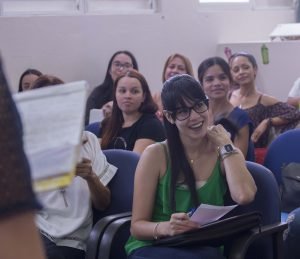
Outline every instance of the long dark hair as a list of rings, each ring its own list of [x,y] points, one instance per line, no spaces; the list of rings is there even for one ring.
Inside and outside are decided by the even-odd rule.
[[[154,102],[147,82],[143,75],[137,71],[133,70],[129,70],[126,74],[121,76],[117,78],[114,84],[113,94],[113,107],[111,116],[108,120],[107,123],[103,129],[103,134],[101,144],[102,149],[106,149],[112,140],[117,137],[121,130],[124,120],[122,112],[120,108],[118,107],[116,99],[116,90],[119,80],[124,77],[136,78],[141,84],[143,93],[145,98],[138,110],[142,113],[150,113],[155,114],[158,108],[155,102]]]
[[[26,75],[32,75],[30,74],[34,75],[38,76],[38,77],[42,75],[42,73],[38,70],[37,69],[33,69],[29,68],[30,69],[25,70],[20,77],[19,81],[18,92],[22,92],[23,91],[22,87],[22,83],[23,79]]]
[[[184,182],[187,184],[190,191],[193,204],[196,207],[199,203],[195,183],[195,176],[186,156],[182,142],[180,138],[178,129],[176,125],[169,122],[164,115],[164,123],[171,163],[171,171],[170,196],[170,206],[172,211],[176,211],[176,206],[175,193],[176,185],[179,179],[180,174],[182,174],[184,178]],[[172,112],[179,106],[182,107],[186,107],[186,102],[193,102],[200,100],[204,101],[208,106],[208,101],[200,85],[192,76],[184,74],[185,75],[177,75],[169,79],[164,83],[161,95],[162,102],[164,110]],[[173,114],[173,118],[175,121],[175,115]]]
[[[232,83],[233,82],[229,64],[223,59],[223,58],[215,56],[217,57],[212,57],[208,58],[201,62],[201,63],[198,68],[198,78],[201,84],[203,84],[204,76],[204,75],[209,68],[215,65],[219,65],[223,72],[228,78],[230,83]],[[215,125],[220,124],[228,131],[231,133],[231,140],[233,141],[236,135],[238,135],[238,129],[236,125],[231,119],[226,116],[229,114],[223,114],[219,117],[214,119],[214,123]]]
[[[120,54],[124,54],[130,57],[132,62],[133,68],[133,69],[138,70],[138,65],[136,59],[132,53],[126,50],[121,50],[116,52],[115,52],[110,59],[108,64],[105,76],[105,78],[102,84],[103,85],[108,88],[110,88],[111,92],[113,91],[113,80],[111,76],[110,72],[112,65],[112,63],[115,57]],[[103,93],[102,91],[101,93]]]
[[[63,81],[59,78],[55,76],[49,75],[43,75],[39,77],[34,81],[34,82],[31,87],[31,89],[35,89],[44,87],[49,86],[57,85],[60,84],[64,84],[64,81]]]
[[[223,58],[219,57],[212,57],[207,59],[206,59],[203,61],[201,63],[198,68],[198,78],[201,84],[203,84],[203,79],[204,75],[209,68],[215,65],[219,65],[225,74],[229,79],[230,83],[232,83],[232,76],[230,71],[230,67],[229,65]]]

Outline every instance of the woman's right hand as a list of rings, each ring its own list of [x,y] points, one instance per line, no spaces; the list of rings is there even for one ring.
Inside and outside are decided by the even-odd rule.
[[[199,228],[199,224],[190,220],[189,216],[185,213],[173,213],[171,216],[170,221],[166,222],[164,222],[168,224],[163,224],[166,229],[164,230],[167,232],[165,232],[167,236],[173,236],[179,234],[195,229]]]

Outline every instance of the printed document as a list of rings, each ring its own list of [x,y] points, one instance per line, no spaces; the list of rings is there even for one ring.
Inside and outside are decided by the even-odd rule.
[[[87,89],[87,83],[83,81],[41,88],[15,94],[14,98],[20,114],[23,126],[23,131],[24,148],[30,164],[34,189],[37,191],[43,191],[55,188],[59,188],[69,185],[74,176],[75,168],[79,157],[86,101]]]

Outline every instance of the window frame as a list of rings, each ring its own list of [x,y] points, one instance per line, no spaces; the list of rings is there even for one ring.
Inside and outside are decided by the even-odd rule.
[[[284,10],[288,10],[296,8],[295,7],[295,5],[292,0],[290,5],[268,5],[260,4],[258,0],[198,0],[199,6],[199,10],[200,12],[207,11],[211,11],[232,10]]]
[[[0,17],[6,16],[10,17],[29,16],[36,16],[59,15],[71,15],[94,14],[151,14],[157,12],[157,0],[124,0],[128,6],[128,8],[118,8],[118,4],[117,1],[109,0],[103,1],[99,0],[98,6],[98,8],[91,8],[91,4],[98,1],[92,0],[38,0],[40,1],[32,0],[0,0]],[[143,4],[146,8],[138,8],[138,6],[142,6]],[[101,7],[101,1],[103,5],[101,9]]]

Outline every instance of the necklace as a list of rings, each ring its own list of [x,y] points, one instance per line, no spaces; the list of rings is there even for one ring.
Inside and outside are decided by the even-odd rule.
[[[201,156],[198,157],[193,159],[189,159],[190,164],[193,165],[195,161],[197,161],[200,157]]]

